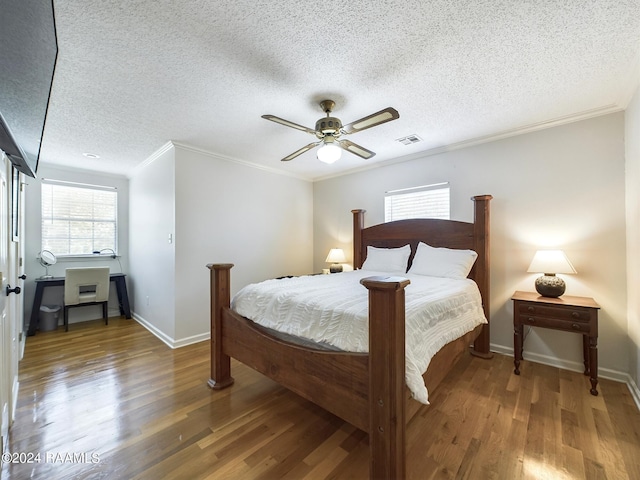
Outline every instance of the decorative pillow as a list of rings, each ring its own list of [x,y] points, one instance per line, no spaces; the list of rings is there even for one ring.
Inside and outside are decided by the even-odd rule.
[[[420,242],[413,260],[412,265],[408,273],[422,275],[463,279],[468,276],[478,255],[475,251],[444,248],[434,248],[422,242]]]
[[[396,273],[406,273],[408,262],[411,252],[411,246],[409,244],[398,248],[380,248],[367,246],[367,256],[365,261],[362,266],[362,270]]]

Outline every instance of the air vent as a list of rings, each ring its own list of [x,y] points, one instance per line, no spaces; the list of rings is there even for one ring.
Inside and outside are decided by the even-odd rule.
[[[422,141],[422,140],[419,136],[414,134],[415,135],[411,135],[401,138],[400,138],[396,140],[404,145],[409,145],[417,143]]]

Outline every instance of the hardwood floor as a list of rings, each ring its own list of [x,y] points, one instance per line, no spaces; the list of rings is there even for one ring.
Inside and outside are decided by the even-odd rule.
[[[16,419],[10,433],[9,452],[40,455],[40,462],[3,465],[1,478],[16,479],[277,479],[368,478],[368,454],[367,435],[240,364],[232,364],[236,384],[229,389],[215,392],[208,388],[208,342],[171,350],[134,321],[112,318],[107,327],[100,321],[70,325],[70,331],[42,332],[27,339],[25,356],[20,366],[20,390]],[[512,357],[497,355],[491,361],[466,356],[431,396],[432,406],[420,408],[407,428],[408,475],[417,479],[640,479],[640,415],[625,384],[601,380],[598,397],[590,396],[588,378],[580,374],[523,361],[520,376],[513,375]]]

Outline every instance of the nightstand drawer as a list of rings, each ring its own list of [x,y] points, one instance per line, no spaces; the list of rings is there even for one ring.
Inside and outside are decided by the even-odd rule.
[[[579,321],[573,321],[569,319],[553,318],[530,315],[526,315],[520,314],[518,318],[520,323],[524,325],[536,326],[561,330],[585,333],[591,333],[591,325],[589,322]]]
[[[548,318],[578,322],[589,322],[591,317],[591,313],[590,309],[577,307],[569,308],[562,306],[543,305],[518,302],[518,314],[532,316],[540,316]]]

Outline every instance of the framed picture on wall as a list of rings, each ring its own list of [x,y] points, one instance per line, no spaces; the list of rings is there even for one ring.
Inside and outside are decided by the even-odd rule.
[[[19,204],[21,195],[20,194],[20,172],[14,167],[12,167],[11,196],[11,223],[12,239],[15,243],[19,241],[20,215],[19,216],[20,206]]]

